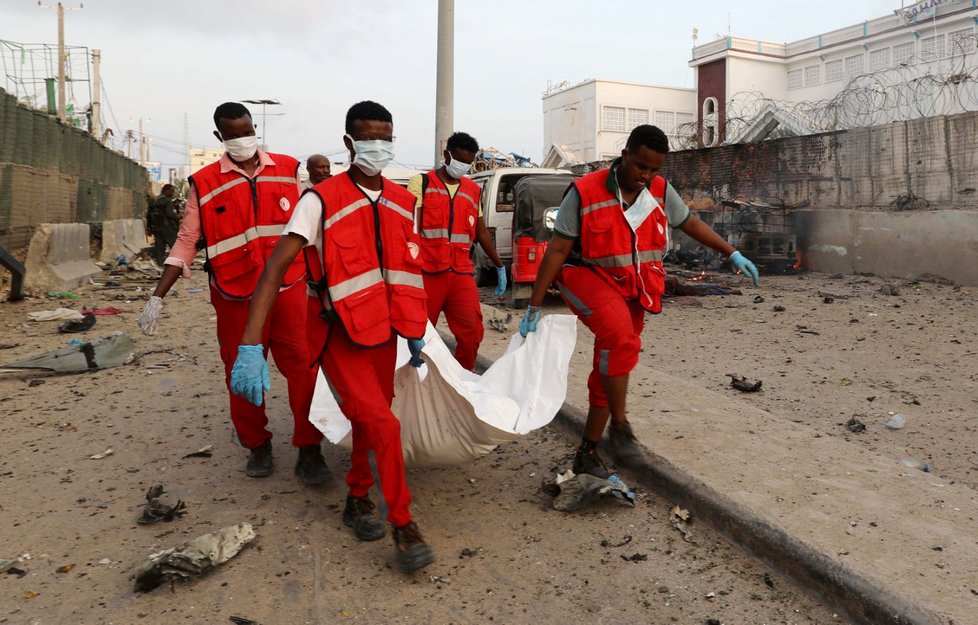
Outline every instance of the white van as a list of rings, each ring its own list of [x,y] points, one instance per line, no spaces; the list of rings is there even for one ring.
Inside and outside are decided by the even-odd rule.
[[[506,167],[469,174],[469,178],[481,187],[481,206],[486,226],[492,235],[498,254],[507,266],[512,262],[512,221],[514,189],[517,182],[525,176],[538,175],[569,174],[569,170],[544,168],[520,167]],[[477,283],[481,286],[491,284],[495,278],[495,269],[480,245],[476,244],[474,256]]]

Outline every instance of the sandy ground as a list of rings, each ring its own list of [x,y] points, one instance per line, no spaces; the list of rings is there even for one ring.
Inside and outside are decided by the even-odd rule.
[[[142,337],[134,325],[147,292],[82,288],[80,301],[0,303],[0,362],[9,362],[65,345],[55,323],[26,322],[26,312],[60,306],[118,306],[131,314],[100,318],[89,339],[127,331],[145,354],[135,365],[65,377],[30,372],[0,375],[0,429],[6,448],[0,463],[3,559],[21,556],[24,575],[0,574],[1,623],[222,623],[236,614],[266,625],[304,623],[719,623],[732,624],[844,622],[827,609],[696,522],[690,543],[670,523],[671,503],[641,489],[635,509],[609,501],[577,513],[555,512],[538,485],[569,457],[576,436],[550,427],[465,466],[410,471],[415,513],[439,560],[426,570],[406,577],[393,570],[390,539],[361,545],[340,522],[344,491],[341,477],[324,490],[302,487],[294,480],[283,380],[274,372],[270,404],[279,469],[271,479],[253,480],[243,474],[245,455],[232,436],[209,302],[201,273],[169,295],[158,336]],[[896,283],[900,295],[882,295],[883,279],[806,275],[771,278],[737,296],[673,298],[660,317],[648,319],[643,358],[658,361],[663,369],[835,436],[842,436],[885,454],[931,462],[943,475],[974,487],[978,480],[973,418],[975,355],[971,343],[975,322],[972,290],[929,284]],[[204,579],[139,595],[132,592],[132,571],[148,554],[240,520],[256,525],[256,543]],[[186,501],[189,514],[168,524],[136,525],[146,489],[162,482],[167,502]],[[728,389],[727,372],[764,380],[763,392],[747,395]],[[654,405],[654,393],[633,390],[631,408],[636,415]],[[345,451],[330,446],[326,456],[337,477],[345,470]],[[906,415],[907,427],[893,432],[882,429],[891,411]],[[840,425],[857,413],[868,427],[855,435]],[[182,458],[204,445],[214,445],[211,458]],[[581,332],[577,361],[590,351],[590,337]],[[487,341],[498,344],[506,336],[487,329]],[[109,448],[115,453],[99,461],[87,458]],[[569,400],[581,401],[583,389],[573,388]],[[560,311],[559,299],[552,299],[547,311]]]

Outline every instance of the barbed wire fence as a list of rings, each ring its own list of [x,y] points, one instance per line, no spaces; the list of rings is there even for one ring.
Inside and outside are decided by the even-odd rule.
[[[736,143],[761,117],[774,111],[788,116],[798,127],[807,129],[809,134],[874,126],[888,123],[978,110],[978,36],[972,34],[952,39],[949,56],[940,59],[924,58],[918,55],[894,67],[854,76],[839,93],[828,99],[795,102],[770,98],[755,90],[735,93],[726,104],[724,137],[717,145]],[[698,147],[698,121],[678,125],[674,132],[678,149],[692,149]]]

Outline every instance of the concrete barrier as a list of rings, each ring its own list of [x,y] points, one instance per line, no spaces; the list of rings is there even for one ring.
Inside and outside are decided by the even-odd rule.
[[[141,253],[149,249],[150,245],[147,239],[143,220],[137,219],[119,219],[102,222],[102,249],[99,259],[103,262],[109,264],[117,264],[119,256],[124,256],[128,263]]]
[[[93,262],[90,255],[90,229],[87,224],[66,223],[62,224],[40,224],[36,229],[30,243],[26,260],[26,273],[25,286],[29,292],[63,291],[73,289],[84,283],[89,278],[97,275],[102,271]]]

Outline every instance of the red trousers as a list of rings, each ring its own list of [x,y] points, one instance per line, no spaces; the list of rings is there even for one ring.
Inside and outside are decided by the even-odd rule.
[[[306,284],[301,282],[279,293],[263,331],[262,338],[266,359],[270,349],[276,366],[287,380],[289,402],[294,420],[292,445],[297,447],[320,443],[323,435],[310,423],[308,418],[315,382],[315,369],[310,368],[306,330]],[[268,421],[264,404],[256,406],[244,398],[230,392],[230,376],[247,319],[250,300],[228,300],[211,286],[211,301],[216,313],[220,354],[225,366],[226,380],[229,390],[231,418],[241,444],[251,450],[273,437],[267,427]]]
[[[592,371],[588,379],[589,402],[592,406],[609,406],[601,376],[620,376],[628,373],[637,365],[641,344],[641,335],[644,325],[645,311],[637,300],[626,300],[593,270],[583,267],[563,267],[556,281],[561,295],[570,308],[595,335]]]
[[[456,340],[455,357],[462,367],[470,371],[474,369],[479,347],[484,335],[484,327],[478,290],[473,276],[446,271],[438,274],[423,274],[424,287],[427,294],[428,317],[432,324],[436,326],[440,315],[444,312],[448,326]]]
[[[315,355],[322,353],[320,364],[343,414],[351,422],[352,430],[351,466],[346,476],[349,493],[355,497],[365,497],[374,482],[368,454],[373,451],[383,497],[387,504],[389,521],[397,527],[411,522],[410,510],[411,495],[407,484],[401,442],[400,423],[390,409],[394,394],[394,378],[397,338],[393,333],[388,342],[378,347],[364,348],[353,344],[342,325],[338,320],[328,324],[317,315],[321,307],[317,299],[309,299],[309,325],[310,351]]]

